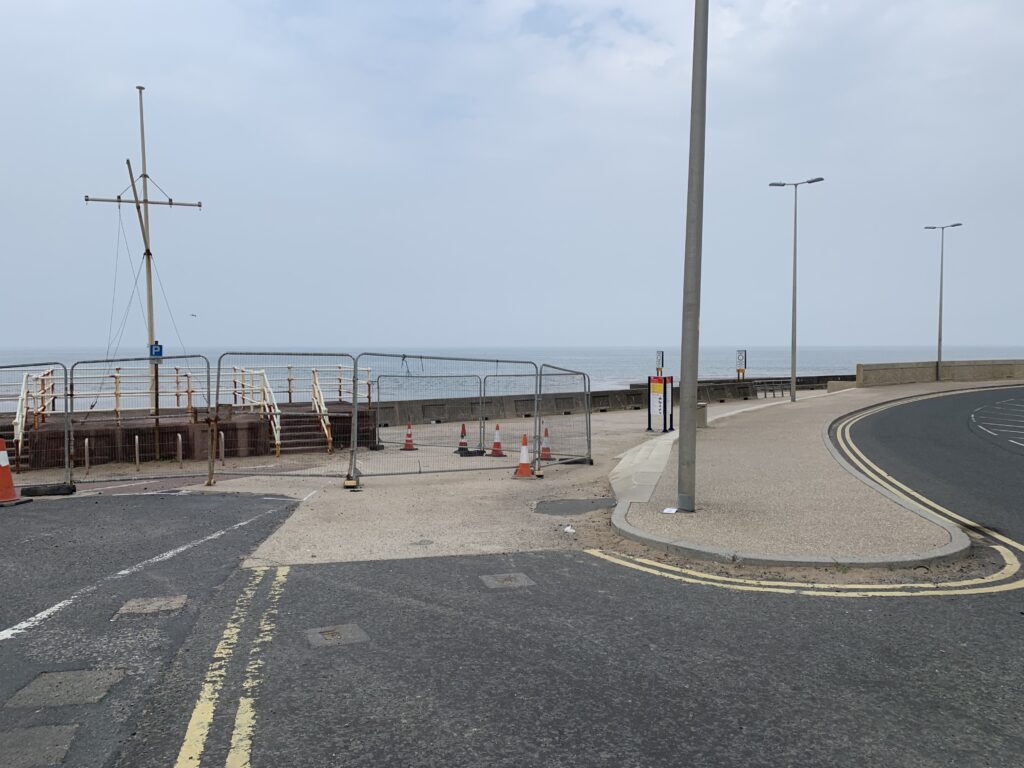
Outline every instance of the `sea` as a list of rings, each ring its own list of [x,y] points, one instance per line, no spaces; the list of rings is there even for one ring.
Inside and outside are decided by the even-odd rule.
[[[592,390],[626,388],[632,383],[645,382],[647,376],[655,374],[656,351],[664,350],[665,374],[679,376],[679,347],[660,347],[508,347],[504,348],[450,347],[404,349],[384,348],[341,350],[294,348],[294,352],[317,352],[366,351],[469,358],[527,361],[546,363],[590,374]],[[935,347],[891,346],[830,347],[810,346],[797,348],[797,375],[853,375],[858,363],[935,361]],[[0,367],[40,362],[61,362],[69,365],[77,361],[107,358],[104,348],[48,348],[22,349],[0,348]],[[788,346],[747,347],[747,378],[788,377],[790,372],[790,350]],[[702,379],[729,378],[736,376],[736,347],[708,346],[700,349],[698,377]],[[943,359],[950,360],[1024,359],[1024,346],[949,346],[943,348]],[[226,348],[196,348],[184,350],[186,354],[203,354],[215,365],[217,358]],[[183,349],[167,345],[164,355],[182,354]],[[274,351],[248,347],[235,347],[230,351]],[[136,355],[121,349],[120,358]],[[147,353],[143,346],[136,352],[140,357]]]

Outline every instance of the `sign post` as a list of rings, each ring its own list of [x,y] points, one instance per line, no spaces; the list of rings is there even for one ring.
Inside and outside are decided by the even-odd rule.
[[[662,376],[664,365],[664,351],[656,351],[656,368],[657,376]]]
[[[747,366],[747,349],[736,350],[736,364],[737,380],[745,379],[745,373]]]
[[[654,431],[652,426],[660,420],[663,433],[671,431],[669,427],[670,414],[672,410],[672,377],[657,376],[648,378],[648,426],[647,431]]]

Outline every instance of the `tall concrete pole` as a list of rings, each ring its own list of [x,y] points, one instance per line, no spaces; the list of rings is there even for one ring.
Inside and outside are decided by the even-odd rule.
[[[945,227],[941,228],[940,243],[940,276],[939,295],[938,328],[937,364],[936,377],[937,381],[941,380],[942,344],[943,310],[944,267],[944,241]]]
[[[695,0],[695,14],[691,98],[689,159],[683,291],[680,386],[680,422],[677,509],[682,512],[696,512],[695,492],[698,362],[704,183],[709,0]]]
[[[799,184],[794,184],[793,237],[792,289],[791,351],[790,399],[792,403],[796,401],[797,342],[797,250],[798,194]]]
[[[940,230],[940,272],[939,295],[938,326],[938,337],[936,371],[936,380],[941,381],[942,343],[943,309],[944,269],[944,241],[945,229],[959,227],[963,224],[958,222],[946,225],[936,226],[929,226],[923,227],[927,230]]]
[[[798,189],[800,185],[818,183],[824,180],[821,176],[798,182],[771,182],[769,187],[781,187],[792,186],[794,190],[793,229],[792,297],[791,340],[791,360],[790,399],[792,403],[796,401],[797,342],[797,253],[798,231]]]

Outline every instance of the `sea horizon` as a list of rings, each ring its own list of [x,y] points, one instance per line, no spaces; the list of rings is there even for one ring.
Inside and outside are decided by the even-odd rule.
[[[589,374],[594,390],[626,387],[655,374],[655,354],[659,349],[665,352],[665,375],[679,375],[679,347],[576,345],[482,347],[468,346],[452,346],[396,348],[383,346],[359,348],[353,353],[368,352],[493,360],[525,360],[556,365]],[[809,346],[797,350],[797,374],[803,376],[854,375],[857,363],[926,362],[935,360],[935,347],[905,345],[875,346]],[[0,367],[44,362],[59,362],[70,366],[74,361],[142,358],[144,354],[126,355],[123,349],[115,356],[98,347],[0,347]],[[786,346],[747,346],[747,377],[787,377],[790,372],[790,348]],[[700,349],[698,377],[702,379],[730,378],[736,375],[735,357],[736,347],[710,344]],[[974,345],[950,345],[943,348],[943,360],[1024,359],[1024,346]],[[247,345],[231,347],[198,346],[186,349],[185,353],[206,356],[214,368],[220,354],[227,352],[292,351],[298,353],[336,353],[340,351],[314,347],[295,347],[285,350]],[[180,345],[165,345],[164,356],[183,354]]]

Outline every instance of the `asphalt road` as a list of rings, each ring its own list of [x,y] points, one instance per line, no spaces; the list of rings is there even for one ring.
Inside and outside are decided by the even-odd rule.
[[[895,478],[943,506],[1019,541],[1024,541],[1024,447],[1009,441],[1017,438],[1024,444],[1024,432],[996,432],[997,424],[1015,424],[1018,417],[1011,412],[1011,406],[1024,404],[1024,387],[969,392],[921,400],[886,410],[861,420],[852,428],[852,437],[862,451]]]
[[[240,569],[237,558],[270,532],[284,513],[274,511],[239,529],[97,588],[37,626],[0,643],[0,757],[7,732],[29,740],[32,727],[75,724],[65,765],[129,768],[403,766],[706,766],[710,768],[802,766],[982,767],[1024,765],[1024,720],[1019,701],[1024,685],[1024,600],[1021,593],[848,599],[726,590],[686,584],[619,566],[583,552],[548,552]],[[853,437],[872,460],[937,501],[1011,534],[1021,529],[1013,508],[1022,458],[969,427],[971,412],[997,393],[929,400],[885,411],[858,424]],[[77,549],[64,579],[57,552],[53,568],[22,576],[16,620],[59,596],[65,581],[84,586],[174,543],[194,540],[281,504],[248,497],[218,497],[215,504],[188,496],[160,496],[125,502],[112,496],[92,505],[94,519],[149,520],[161,537],[159,546],[113,531],[97,545],[117,554],[95,561]],[[97,668],[125,673],[98,703],[54,706],[12,706],[40,671]],[[185,607],[177,613],[112,618],[127,597],[189,594]],[[9,570],[32,570],[41,557],[0,547],[0,562]],[[18,536],[53,534],[57,523],[29,530],[23,517]],[[85,498],[75,508],[88,535]]]
[[[0,510],[0,703],[0,766],[15,768],[52,764],[39,758],[43,754],[64,758],[65,766],[107,766],[151,697],[155,683],[193,629],[200,609],[237,569],[241,559],[281,523],[294,503],[228,494],[102,496],[44,500]],[[185,597],[181,607],[150,613],[116,615],[129,599]],[[25,698],[25,687],[50,683],[49,695]],[[39,678],[47,673],[70,671],[83,674]]]

